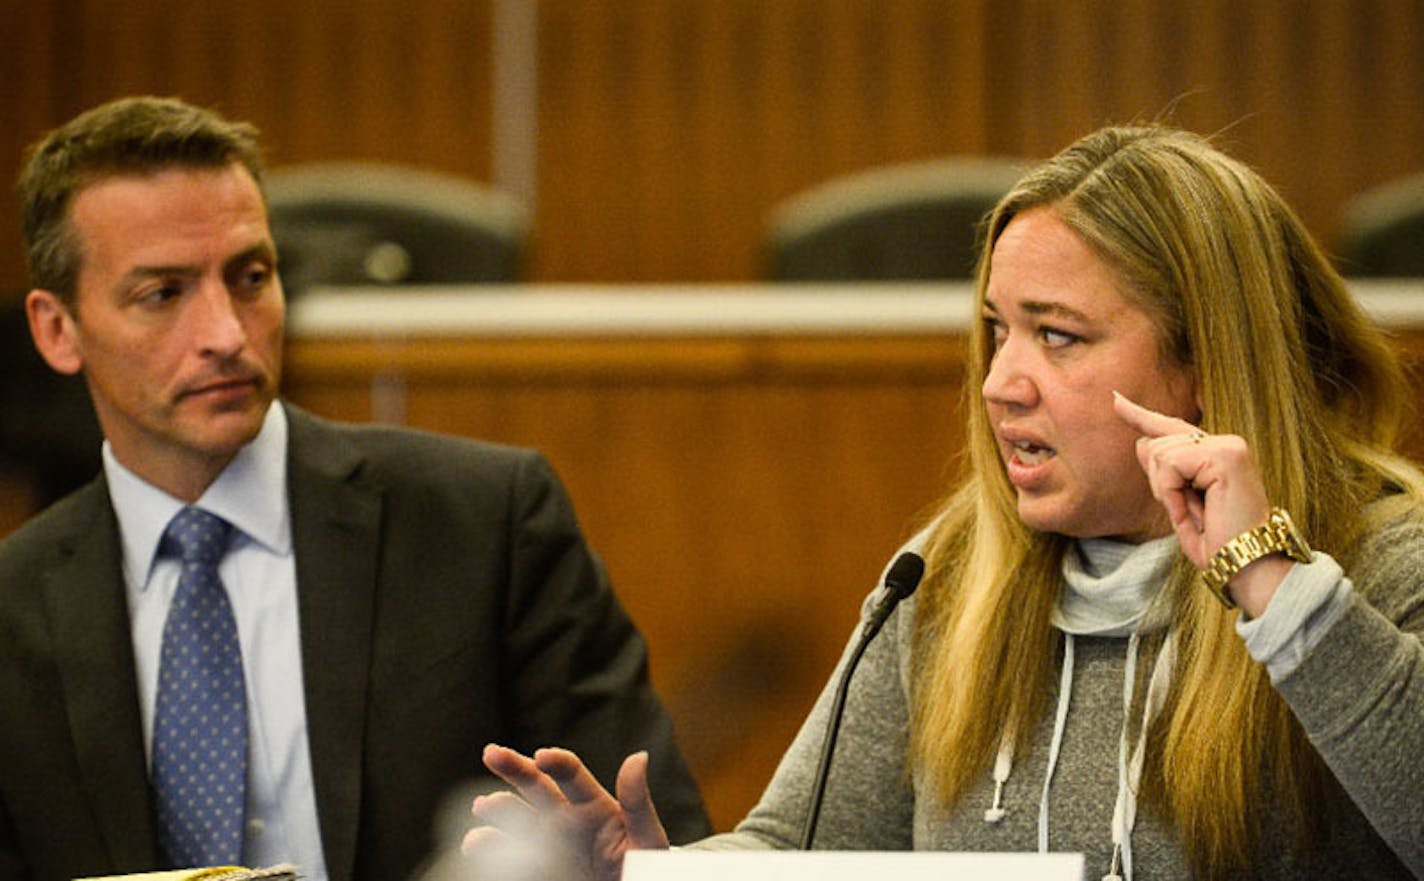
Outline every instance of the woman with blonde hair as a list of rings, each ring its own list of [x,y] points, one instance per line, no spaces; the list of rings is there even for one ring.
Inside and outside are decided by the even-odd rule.
[[[970,334],[967,475],[909,547],[927,561],[923,587],[896,610],[854,674],[815,846],[862,850],[1076,851],[1103,878],[1424,876],[1424,474],[1392,451],[1406,387],[1392,352],[1288,206],[1252,171],[1192,134],[1164,127],[1118,127],[1089,135],[1027,175],[991,213],[975,292],[982,321]],[[485,763],[519,792],[480,797],[465,849],[478,859],[529,820],[575,848],[589,877],[615,879],[627,848],[666,846],[637,757],[626,762],[615,799],[596,785],[572,753],[547,749],[530,758],[490,745]],[[797,847],[832,697],[826,689],[756,808],[733,832],[698,844],[710,848]]]

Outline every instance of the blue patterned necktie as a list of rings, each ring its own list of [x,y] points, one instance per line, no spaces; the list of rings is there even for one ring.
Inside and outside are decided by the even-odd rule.
[[[240,864],[243,837],[247,748],[246,696],[236,622],[217,570],[232,528],[221,518],[196,508],[186,507],[176,515],[166,530],[160,552],[181,557],[182,570],[164,627],[153,734],[152,773],[160,847],[174,868]]]

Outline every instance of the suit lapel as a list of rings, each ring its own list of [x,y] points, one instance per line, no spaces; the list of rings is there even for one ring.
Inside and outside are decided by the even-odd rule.
[[[117,522],[108,499],[106,484],[101,479],[88,487],[71,533],[61,539],[55,567],[46,574],[45,602],[53,626],[54,648],[75,755],[101,833],[117,867],[156,865],[157,855],[141,723],[129,616],[122,575]]]
[[[361,472],[363,458],[342,433],[289,405],[289,489],[296,567],[308,735],[324,854],[331,878],[353,877],[362,789],[362,766],[379,548],[381,504],[380,490],[364,483]]]

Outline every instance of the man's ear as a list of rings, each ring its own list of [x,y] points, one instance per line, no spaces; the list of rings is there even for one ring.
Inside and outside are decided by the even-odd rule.
[[[83,357],[76,322],[69,308],[61,298],[49,290],[35,289],[27,294],[25,304],[29,327],[36,348],[47,363],[57,372],[70,375],[78,373],[83,368]]]

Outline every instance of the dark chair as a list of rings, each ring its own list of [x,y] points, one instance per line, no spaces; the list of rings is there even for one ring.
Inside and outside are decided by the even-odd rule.
[[[512,197],[466,179],[406,167],[375,163],[317,163],[272,169],[266,176],[265,188],[286,291],[294,295],[314,285],[405,285],[451,283],[505,283],[519,281],[530,225],[527,211]]]
[[[0,436],[0,470],[17,471],[25,480],[38,510],[92,479],[101,468],[101,447],[103,439],[84,380],[79,376],[62,375],[53,371],[34,348],[21,296],[14,296],[0,304]]]
[[[974,275],[981,220],[1020,177],[1025,167],[1010,160],[994,158],[950,158],[874,169],[823,183],[785,201],[771,214],[767,246],[767,276],[774,281],[918,280],[967,279]]]
[[[1347,204],[1343,214],[1337,249],[1341,273],[1353,277],[1424,277],[1424,172],[1380,185],[1357,196]]]

